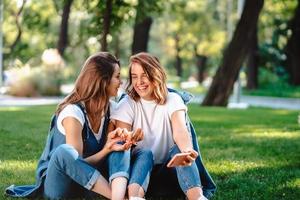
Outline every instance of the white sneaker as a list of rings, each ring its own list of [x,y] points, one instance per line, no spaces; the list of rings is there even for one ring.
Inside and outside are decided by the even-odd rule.
[[[129,197],[129,200],[147,200],[145,198],[139,197]]]

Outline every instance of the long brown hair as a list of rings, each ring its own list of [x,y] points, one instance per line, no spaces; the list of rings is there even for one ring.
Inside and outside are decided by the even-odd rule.
[[[114,56],[107,52],[99,52],[95,54],[90,56],[85,62],[77,79],[73,91],[57,106],[56,114],[59,114],[63,108],[69,104],[83,103],[85,107],[89,120],[94,131],[100,127],[100,119],[104,116],[107,111],[109,103],[109,97],[107,89],[109,85],[115,69],[116,65],[119,65],[119,62]]]
[[[136,102],[140,97],[138,94],[134,89],[132,85],[131,70],[132,64],[135,63],[140,64],[143,69],[147,75],[149,79],[154,86],[154,90],[153,93],[156,103],[161,104],[161,105],[166,103],[167,97],[167,92],[168,94],[166,83],[166,74],[158,59],[154,56],[150,54],[145,52],[141,52],[130,57],[129,72],[129,82],[127,86],[126,91],[130,97],[131,96]]]

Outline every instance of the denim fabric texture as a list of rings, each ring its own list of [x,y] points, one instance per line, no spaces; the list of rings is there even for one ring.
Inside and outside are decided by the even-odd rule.
[[[108,157],[109,173],[109,177],[110,182],[115,178],[121,176],[129,178],[129,184],[136,183],[143,187],[144,191],[146,191],[149,183],[150,174],[154,163],[153,160],[153,155],[151,151],[144,149],[133,148],[123,152],[112,152]],[[123,173],[126,171],[128,173]]]
[[[157,167],[157,165],[154,165],[153,156],[151,150],[141,149],[133,149],[131,160],[131,174],[129,184],[135,183],[141,185],[144,190],[147,194],[148,184],[149,186],[150,176],[156,172],[152,172],[153,167]],[[195,187],[201,187],[200,179],[196,164],[193,162],[192,166],[184,167],[176,167],[176,173],[174,174],[177,178],[176,183],[179,183],[181,189],[185,194],[188,189]],[[167,161],[169,161],[175,154],[180,152],[179,148],[175,144],[171,150],[170,150]],[[167,162],[160,166],[162,171],[167,171],[172,169],[166,167]],[[163,187],[160,182],[159,185]]]
[[[132,150],[131,157],[131,174],[129,182],[129,184],[138,183],[143,189],[146,193],[149,184],[150,178],[150,176],[154,163],[152,151],[147,149],[141,149],[135,148]]]
[[[50,199],[68,198],[72,198],[80,196],[85,193],[82,186],[88,190],[90,190],[100,175],[99,171],[94,168],[87,163],[80,157],[78,153],[73,146],[67,144],[63,144],[57,147],[50,160],[48,169],[44,184],[44,196]],[[82,193],[77,193],[80,191]]]
[[[177,176],[178,182],[183,192],[186,193],[188,189],[195,187],[201,187],[200,178],[198,170],[195,162],[193,162],[191,166],[182,167],[180,166],[175,167]],[[171,149],[168,161],[176,154],[181,152],[180,151],[177,145],[173,145],[175,146]]]
[[[115,178],[122,176],[127,178],[128,179],[129,179],[130,167],[130,150],[126,150],[128,151],[121,151],[111,152],[108,157],[108,161],[109,181],[111,184],[111,181]]]
[[[84,158],[94,154],[101,150],[105,144],[107,127],[109,120],[109,110],[106,114],[103,127],[102,137],[99,142],[96,139],[89,127],[85,110],[80,104],[77,104],[85,115],[85,122],[82,133],[83,145],[83,155],[81,158],[72,146],[65,144],[66,140],[65,136],[58,129],[56,125],[57,115],[52,117],[46,144],[43,152],[39,160],[36,172],[36,181],[35,185],[15,186],[13,185],[8,187],[5,192],[9,196],[17,197],[38,198],[44,196],[51,199],[75,197],[80,197],[85,195],[90,196],[86,193],[94,193],[89,191],[99,176],[101,171],[105,171],[106,161],[99,163],[99,167],[95,168],[84,161]]]

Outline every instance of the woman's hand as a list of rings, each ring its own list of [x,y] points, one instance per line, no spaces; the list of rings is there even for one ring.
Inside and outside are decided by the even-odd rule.
[[[144,138],[144,134],[142,130],[139,127],[137,130],[133,132],[134,131],[127,131],[127,129],[124,129],[124,131],[126,136],[122,138],[124,138],[126,147],[129,148],[133,145],[136,145],[138,141],[140,141]]]
[[[123,130],[124,129],[118,128],[108,133],[107,138],[106,145],[105,143],[104,149],[109,153],[113,151],[122,151],[127,150],[126,146],[124,142],[124,139],[121,137]]]
[[[133,144],[135,144],[139,141],[140,141],[144,138],[144,134],[141,128],[138,128],[136,131],[131,134],[131,140]]]
[[[189,155],[185,157],[187,158],[184,160],[183,159],[182,166],[191,166],[192,164],[196,159],[198,155],[198,152],[193,149],[188,149],[182,152],[187,153],[189,153]]]
[[[136,145],[138,141],[141,141],[143,139],[144,135],[143,131],[139,128],[135,131],[129,131],[125,128],[121,130],[116,132],[116,133],[122,140],[126,144],[124,144],[125,149],[129,149],[132,145]]]

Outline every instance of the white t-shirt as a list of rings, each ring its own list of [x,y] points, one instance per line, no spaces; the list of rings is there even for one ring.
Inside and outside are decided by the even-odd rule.
[[[84,114],[78,106],[74,104],[68,104],[59,114],[57,120],[57,127],[60,132],[65,135],[65,130],[62,124],[62,121],[67,117],[73,117],[79,121],[82,126],[84,126],[85,121]],[[101,125],[97,134],[93,132],[98,142],[99,141],[100,141],[102,133],[105,117],[104,116],[100,119],[101,121]],[[110,101],[110,112],[114,112],[113,111],[116,107],[116,103],[112,101]],[[90,128],[90,122],[88,122]]]
[[[122,99],[119,103],[116,109],[111,114],[111,119],[118,120],[132,125],[132,130],[136,130],[138,128],[142,128],[144,135],[144,139],[137,144],[137,148],[145,148],[149,149],[153,152],[154,158],[154,163],[157,164],[164,163],[166,160],[169,152],[174,143],[171,122],[171,116],[175,111],[182,110],[187,111],[187,108],[181,98],[178,94],[169,92],[167,97],[167,101],[165,105],[159,105],[154,101],[148,101],[141,99],[136,102],[131,97],[127,96]]]

